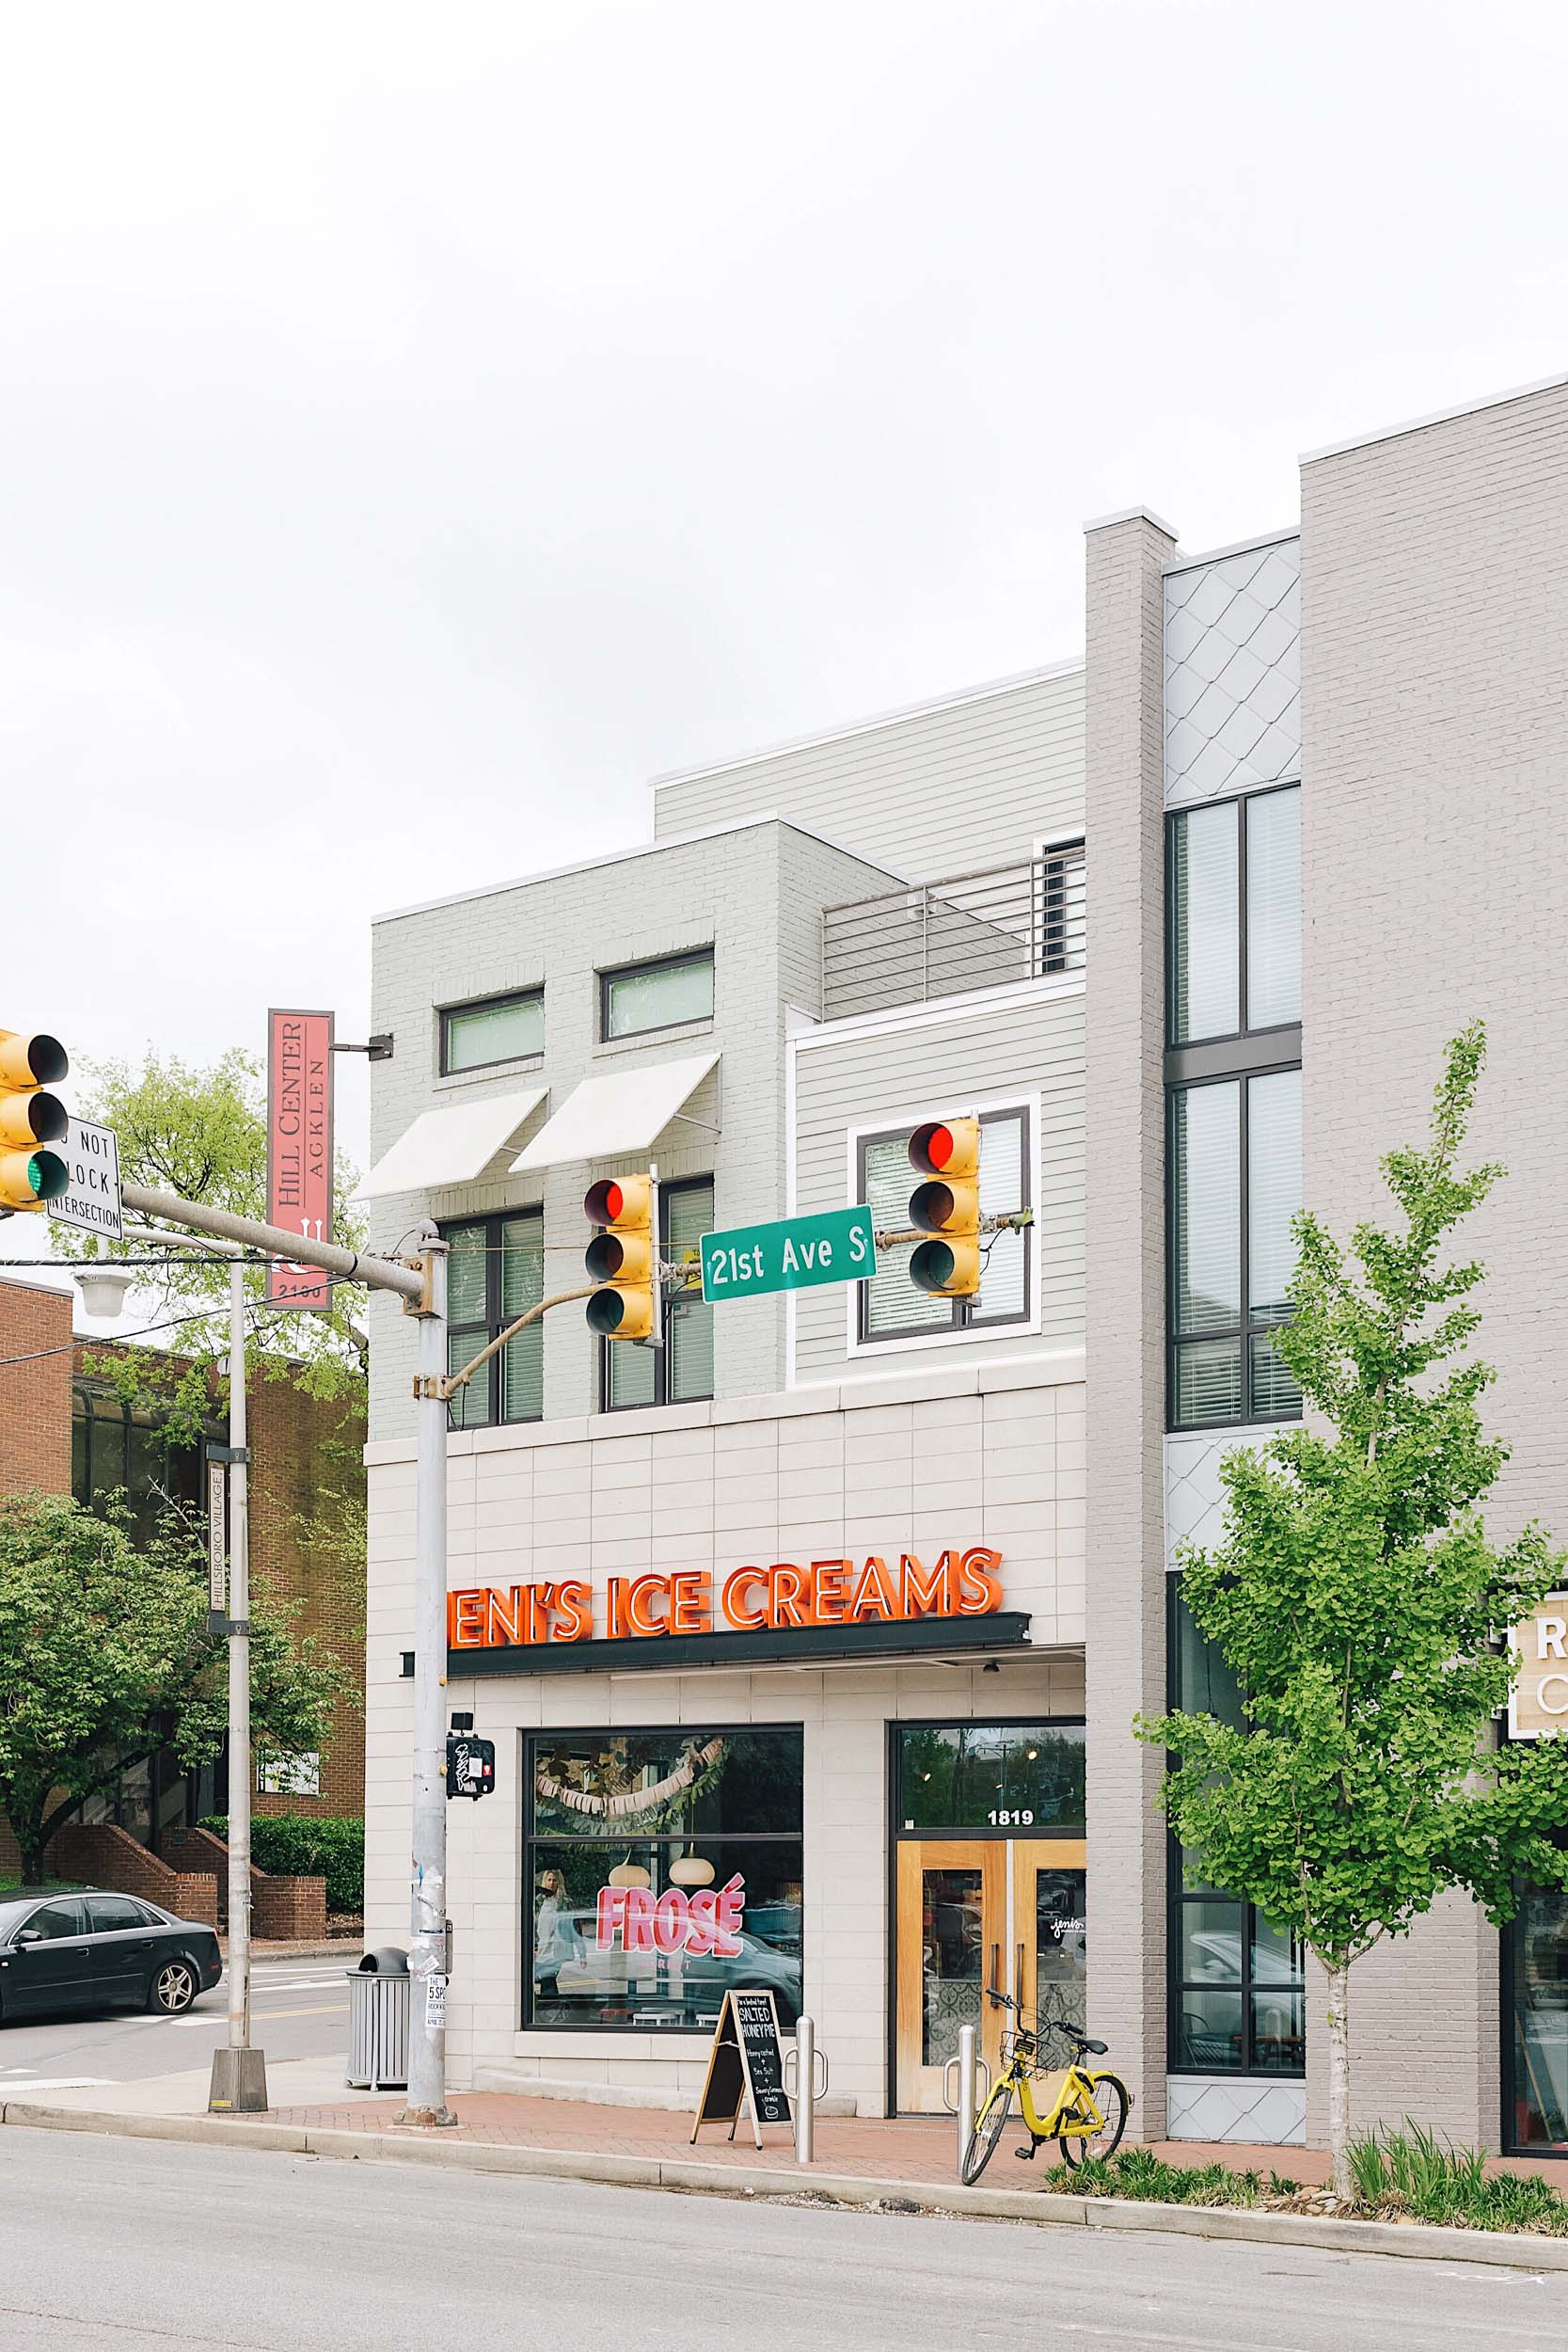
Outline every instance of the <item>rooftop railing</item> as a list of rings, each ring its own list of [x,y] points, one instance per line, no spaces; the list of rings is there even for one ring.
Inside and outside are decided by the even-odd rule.
[[[1085,951],[1085,849],[1080,841],[1050,848],[1028,861],[883,894],[825,910],[822,920],[822,1007],[827,1021],[964,993],[1082,968]]]

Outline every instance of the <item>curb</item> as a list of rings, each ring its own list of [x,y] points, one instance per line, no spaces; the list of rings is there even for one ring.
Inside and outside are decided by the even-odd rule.
[[[1156,2233],[1480,2265],[1538,2273],[1568,2270],[1568,2239],[1259,2212],[1237,2208],[1180,2206],[767,2168],[746,2170],[692,2161],[524,2147],[392,2132],[366,2133],[207,2116],[143,2116],[8,2103],[0,2107],[0,2125],[224,2146],[351,2161],[429,2164],[440,2169],[585,2181],[744,2198],[817,2197],[862,2208],[897,2200],[941,2215]]]

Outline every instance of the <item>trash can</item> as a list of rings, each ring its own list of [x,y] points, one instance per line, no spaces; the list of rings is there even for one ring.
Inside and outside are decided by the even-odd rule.
[[[349,2042],[346,2078],[348,2087],[374,2090],[406,2088],[411,1987],[406,1952],[394,1947],[365,1953],[356,1969],[346,1972],[349,1990]]]

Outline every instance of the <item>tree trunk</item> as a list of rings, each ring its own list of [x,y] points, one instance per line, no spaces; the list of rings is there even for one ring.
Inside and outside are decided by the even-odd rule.
[[[45,1847],[40,1820],[12,1825],[20,1854],[21,1881],[24,1885],[35,1886],[42,1883],[45,1876],[44,1858]]]
[[[1332,2185],[1337,2196],[1348,2203],[1354,2193],[1349,2153],[1351,2131],[1348,2004],[1348,1965],[1328,1969],[1329,2093],[1329,2145],[1332,2168]]]

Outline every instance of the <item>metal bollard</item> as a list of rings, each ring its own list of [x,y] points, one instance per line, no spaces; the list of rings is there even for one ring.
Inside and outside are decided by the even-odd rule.
[[[811,2016],[801,2014],[798,2019],[796,2028],[796,2132],[795,2136],[797,2163],[808,2167],[814,2159],[816,2077],[815,2026]]]
[[[977,2027],[967,2024],[958,2030],[957,2115],[958,2157],[960,2169],[974,2128],[977,2105]]]

